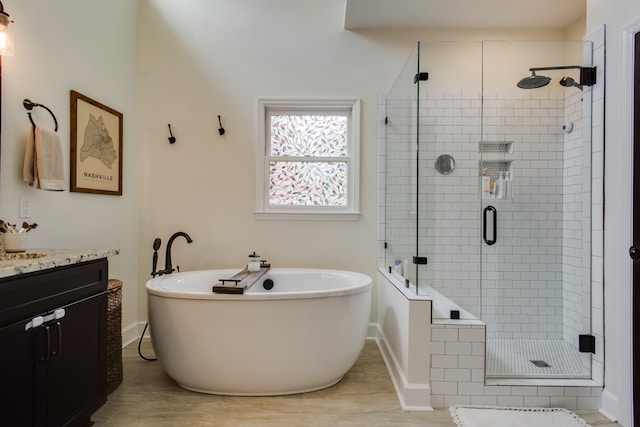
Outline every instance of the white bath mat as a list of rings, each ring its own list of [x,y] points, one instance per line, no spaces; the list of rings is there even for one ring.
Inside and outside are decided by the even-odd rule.
[[[585,421],[572,412],[561,408],[522,408],[479,406],[455,405],[450,408],[451,416],[458,427],[590,427]]]

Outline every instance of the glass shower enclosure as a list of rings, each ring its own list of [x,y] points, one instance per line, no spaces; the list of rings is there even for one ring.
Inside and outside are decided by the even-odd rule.
[[[437,292],[486,324],[486,378],[591,378],[591,366],[591,86],[595,80],[589,41],[481,41],[477,42],[419,42],[385,99],[385,268],[419,295]]]

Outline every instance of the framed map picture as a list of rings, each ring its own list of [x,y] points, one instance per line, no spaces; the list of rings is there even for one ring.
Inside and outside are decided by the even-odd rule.
[[[70,158],[71,191],[76,192],[115,195],[122,195],[123,115],[115,110],[72,90],[70,94],[70,103],[71,107]]]

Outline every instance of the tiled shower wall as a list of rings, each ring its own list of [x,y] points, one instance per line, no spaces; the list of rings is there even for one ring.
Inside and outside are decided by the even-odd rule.
[[[385,223],[387,232],[387,264],[392,265],[394,260],[410,260],[415,253],[428,257],[429,265],[417,267],[417,284],[428,284],[487,323],[487,338],[562,338],[564,323],[566,333],[573,337],[583,321],[581,301],[589,284],[584,268],[590,261],[581,237],[591,224],[583,218],[576,218],[586,212],[583,205],[588,202],[588,177],[580,163],[588,150],[581,150],[581,104],[579,91],[573,88],[566,91],[556,90],[485,91],[483,112],[479,92],[423,92],[420,104],[420,157],[416,171],[415,136],[416,101],[387,99],[386,154],[390,159],[389,167],[400,172],[387,179],[387,207]],[[479,191],[480,158],[508,167],[514,178],[514,199],[484,200],[483,206],[490,204],[496,207],[498,214],[498,243],[493,246],[481,245],[481,211]],[[485,121],[483,141],[508,144],[509,152],[480,153],[481,120]],[[446,176],[434,169],[435,158],[442,154],[450,154],[456,162],[454,171]],[[416,282],[416,266],[411,264],[405,276]],[[563,134],[562,126],[572,121],[574,125],[573,133]],[[483,289],[480,288],[480,273],[483,279]],[[563,290],[563,274],[567,284]],[[574,94],[565,100],[565,93]]]
[[[562,197],[563,141],[561,129],[564,118],[564,91],[521,90],[517,91],[485,94],[487,109],[485,113],[489,126],[485,127],[486,139],[490,141],[513,141],[512,153],[505,155],[512,161],[514,193],[513,200],[495,200],[498,218],[498,242],[492,246],[483,245],[483,319],[488,325],[487,338],[561,338],[562,310],[561,256],[562,252]]]
[[[431,405],[436,408],[460,404],[521,407],[560,407],[574,410],[599,409],[602,387],[595,384],[589,385],[586,381],[583,385],[565,386],[547,386],[530,384],[510,385],[490,385],[485,383],[485,356],[484,325],[468,324],[457,324],[453,321],[436,321],[432,326],[431,343]]]

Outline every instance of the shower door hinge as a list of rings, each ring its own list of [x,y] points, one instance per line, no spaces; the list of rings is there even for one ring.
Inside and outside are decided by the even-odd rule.
[[[425,257],[413,256],[413,263],[419,265],[426,265],[427,263],[427,257]]]
[[[415,84],[419,81],[427,81],[429,76],[427,72],[421,72],[414,75],[414,84]]]
[[[595,336],[588,334],[584,335],[579,335],[579,352],[586,353],[591,353],[595,354]]]
[[[385,117],[384,124],[387,125],[388,123],[388,117]]]
[[[388,243],[386,242],[384,242],[384,249],[387,249],[388,247]]]
[[[596,67],[580,67],[580,84],[587,86],[593,86],[596,82]]]

